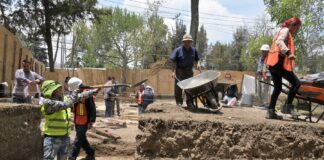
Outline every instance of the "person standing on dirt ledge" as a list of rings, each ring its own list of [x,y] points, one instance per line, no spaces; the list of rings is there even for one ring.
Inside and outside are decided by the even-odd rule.
[[[268,56],[270,48],[268,44],[263,44],[260,49],[261,53],[262,52],[260,57],[258,61],[256,74],[257,86],[258,84],[257,91],[260,102],[260,106],[263,107],[268,108],[269,102],[269,96],[270,98],[269,91],[269,85],[265,84],[263,84],[260,82],[258,81],[263,81],[267,83],[270,83],[271,79],[271,75],[269,69],[267,68],[265,63],[266,63]]]
[[[292,106],[293,99],[296,93],[300,86],[300,81],[293,72],[294,67],[295,51],[294,44],[293,35],[296,34],[301,25],[300,19],[296,17],[292,17],[284,22],[280,31],[276,35],[273,40],[266,64],[269,68],[272,78],[274,85],[274,89],[271,98],[268,111],[266,117],[270,119],[282,119],[282,116],[278,116],[275,112],[276,101],[277,101],[279,95],[282,90],[282,78],[285,78],[291,85],[288,95],[286,103],[281,111],[284,113],[292,113],[293,104]]]
[[[177,87],[177,82],[186,79],[193,77],[193,68],[195,63],[200,71],[201,66],[200,63],[200,55],[199,55],[197,50],[193,47],[192,46],[192,38],[189,34],[185,34],[182,41],[183,45],[175,49],[171,55],[170,58],[173,62],[172,72],[172,76],[175,80],[174,96],[175,96],[176,103],[178,106],[182,106],[183,102],[182,94],[182,90],[178,85]],[[189,98],[191,96],[187,95],[186,96],[186,101],[187,107],[194,108],[193,104],[193,100]]]
[[[58,83],[52,80],[45,80],[42,85],[41,90],[44,95],[44,98],[41,98],[40,102],[41,106],[41,111],[45,118],[45,123],[42,130],[44,135],[43,150],[43,160],[54,160],[55,156],[59,160],[66,160],[68,155],[68,149],[70,144],[70,140],[69,136],[71,131],[72,126],[71,117],[71,108],[75,102],[79,102],[83,98],[87,98],[96,94],[100,89],[96,89],[80,93],[78,89],[78,83],[69,84],[69,90],[73,92],[67,97],[63,96],[62,86]]]
[[[22,67],[23,65],[23,68],[16,71],[15,74],[16,83],[14,88],[13,91],[12,99],[13,103],[31,103],[31,97],[30,93],[27,92],[28,85],[39,84],[41,84],[44,79],[43,77],[32,71],[31,70],[31,62],[27,60],[23,60]]]

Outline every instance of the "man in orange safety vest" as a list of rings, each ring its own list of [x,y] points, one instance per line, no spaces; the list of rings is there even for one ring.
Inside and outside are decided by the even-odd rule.
[[[90,145],[87,139],[86,134],[87,130],[91,128],[96,119],[96,108],[94,100],[95,97],[91,97],[86,99],[82,99],[81,102],[75,103],[74,106],[73,110],[74,114],[74,122],[75,124],[76,136],[73,144],[73,148],[69,158],[69,160],[75,160],[79,154],[81,147],[84,149],[87,155],[86,160],[94,160],[95,158],[95,151]],[[82,93],[83,89],[81,89],[83,85],[82,83],[79,88]]]

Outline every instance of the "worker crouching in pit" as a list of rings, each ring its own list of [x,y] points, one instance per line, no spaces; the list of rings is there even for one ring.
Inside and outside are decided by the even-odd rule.
[[[153,103],[154,99],[154,91],[152,87],[147,85],[147,87],[144,83],[142,84],[141,84],[136,92],[135,98],[137,99],[138,109],[139,114],[144,113],[145,113],[146,110],[149,104]]]
[[[300,18],[294,17],[289,19],[284,22],[280,31],[278,32],[273,40],[271,48],[269,52],[268,58],[266,63],[269,68],[272,78],[274,85],[274,89],[271,98],[266,118],[273,119],[282,119],[282,116],[277,115],[275,111],[275,106],[279,95],[282,90],[282,78],[284,78],[291,84],[291,88],[289,91],[286,103],[282,110],[283,113],[291,113],[296,116],[299,113],[292,112],[293,104],[292,106],[293,99],[296,93],[300,86],[300,81],[293,72],[294,68],[295,51],[294,44],[293,35],[296,34],[301,25]]]
[[[71,119],[71,109],[74,103],[79,102],[83,98],[87,98],[97,94],[99,89],[96,89],[80,93],[78,89],[76,88],[73,89],[71,94],[67,97],[63,96],[62,86],[58,83],[52,80],[45,80],[42,85],[41,90],[44,95],[44,98],[41,98],[40,102],[41,106],[41,111],[45,118],[45,124],[43,128],[44,137],[43,148],[43,160],[53,160],[56,156],[58,160],[63,160],[67,159],[68,153],[68,149],[70,142],[69,136],[71,131],[72,124]]]
[[[84,149],[87,155],[85,159],[88,160],[94,160],[95,158],[95,151],[90,145],[87,139],[86,134],[87,130],[92,128],[93,124],[95,123],[96,117],[96,108],[94,100],[95,96],[91,96],[88,98],[83,98],[78,102],[74,104],[73,110],[74,116],[74,120],[76,135],[73,144],[73,148],[71,153],[69,157],[69,160],[76,160],[79,154],[81,147]],[[81,92],[85,91],[84,87],[85,88],[80,79],[74,77],[70,79],[70,84],[72,80],[76,82],[79,87],[79,91]]]

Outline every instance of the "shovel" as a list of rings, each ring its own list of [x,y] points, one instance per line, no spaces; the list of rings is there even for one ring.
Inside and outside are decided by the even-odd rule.
[[[104,84],[89,86],[83,86],[79,88],[85,89],[89,89],[102,88],[106,88],[118,86],[119,88],[119,86],[124,87],[134,88],[141,85],[143,83],[147,81],[149,79],[144,79],[146,80],[143,80],[132,85],[130,84],[110,84],[106,85]]]

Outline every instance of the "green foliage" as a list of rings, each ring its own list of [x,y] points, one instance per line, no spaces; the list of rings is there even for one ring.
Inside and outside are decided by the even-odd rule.
[[[144,55],[143,66],[143,68],[149,68],[149,65],[156,62],[160,59],[167,56],[169,52],[169,48],[167,42],[167,37],[168,29],[166,25],[164,23],[163,18],[156,15],[150,15],[146,23],[146,28],[144,29],[143,38],[141,46],[142,50],[141,50]]]
[[[267,36],[263,36],[261,37],[255,38],[251,38],[249,42],[248,43],[247,47],[243,49],[242,53],[241,60],[244,70],[253,71],[257,70],[256,69],[257,64],[258,60],[261,55],[261,53],[260,49],[263,44],[268,44],[270,47],[272,42],[272,37]]]
[[[282,23],[285,20],[294,16],[301,18],[302,22],[302,26],[297,34],[294,38],[295,42],[295,47],[297,59],[297,65],[300,72],[309,72],[313,73],[322,71],[320,68],[322,62],[315,63],[323,52],[322,46],[324,42],[323,31],[324,26],[323,11],[324,2],[321,0],[303,0],[305,1],[297,0],[264,0],[264,2],[267,7],[268,12],[271,16],[271,19],[278,24]]]
[[[182,45],[182,39],[184,34],[186,34],[186,26],[183,22],[182,20],[176,19],[176,27],[174,31],[173,32],[171,43],[172,45],[172,50],[173,50],[178,47]]]
[[[197,44],[196,46],[198,47],[196,47],[198,51],[198,53],[202,54],[205,53],[205,49],[206,50],[208,46],[207,42],[208,42],[207,36],[207,32],[204,27],[203,24],[200,28],[200,29],[197,34]]]
[[[229,59],[231,63],[232,67],[230,69],[234,70],[238,70],[242,71],[243,69],[243,68],[242,64],[240,60],[241,58],[242,52],[247,45],[249,38],[249,33],[246,27],[241,27],[237,29],[233,36],[234,37],[234,41],[232,43],[232,54],[231,54]]]
[[[207,56],[207,68],[211,69],[222,70],[226,70],[231,69],[232,65],[232,61],[231,57],[232,51],[232,45],[230,44],[222,44],[219,42],[217,42],[213,45],[211,53],[208,55]]]
[[[2,12],[0,21],[2,21],[6,24],[5,26],[14,32],[20,31],[26,35],[28,40],[35,41],[34,37],[40,38],[40,36],[47,46],[47,55],[48,53],[50,71],[54,71],[54,60],[52,40],[52,35],[66,35],[71,31],[72,25],[76,22],[80,20],[84,20],[90,18],[96,17],[97,10],[95,6],[97,2],[96,0],[77,0],[79,1],[63,0],[58,1],[44,0],[41,1],[37,0],[18,0],[16,1],[10,1],[5,5],[0,5],[0,10],[5,9],[7,12]],[[7,19],[2,17],[9,17]],[[46,52],[42,53],[46,55]]]

